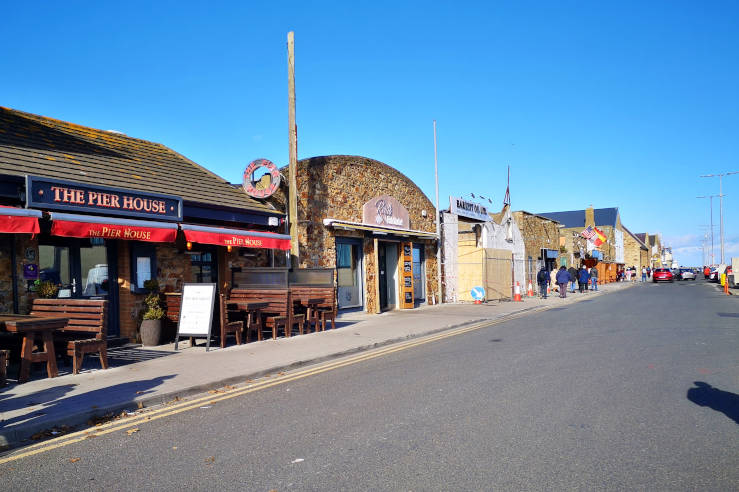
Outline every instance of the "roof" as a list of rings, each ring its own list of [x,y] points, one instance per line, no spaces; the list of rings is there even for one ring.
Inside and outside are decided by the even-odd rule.
[[[646,244],[646,240],[648,235],[645,233],[636,233],[635,236],[642,242]]]
[[[0,174],[17,176],[34,175],[48,178],[65,179],[83,183],[174,195],[186,201],[223,207],[275,213],[273,207],[254,199],[222,178],[167,147],[161,144],[135,138],[115,132],[100,130],[7,108],[0,107]]]
[[[649,241],[651,245],[656,245],[658,240],[658,239],[657,235],[649,235]]]
[[[525,214],[542,219],[542,220],[553,221],[551,222],[561,223],[557,220],[555,220],[549,217],[545,217],[545,216],[523,210],[519,210],[511,212],[514,213],[520,213]]]
[[[573,211],[553,212],[539,213],[538,215],[560,222],[567,228],[585,227],[585,210],[577,210]],[[618,208],[614,207],[608,208],[594,209],[594,218],[596,226],[617,226]]]

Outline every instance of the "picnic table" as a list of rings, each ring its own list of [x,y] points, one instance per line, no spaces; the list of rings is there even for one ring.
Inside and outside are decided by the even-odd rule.
[[[30,379],[30,371],[32,362],[46,362],[47,372],[47,377],[52,378],[58,376],[53,339],[54,331],[65,328],[69,320],[65,317],[44,317],[32,315],[0,314],[0,331],[4,331],[22,336],[21,361],[18,382],[23,383]],[[33,352],[34,343],[38,336],[43,342],[44,351]]]
[[[262,311],[269,307],[269,301],[240,299],[228,299],[226,302],[227,305],[235,306],[244,313],[246,323],[244,328],[245,330],[246,340],[247,344],[249,340],[249,332],[254,328],[257,332],[257,337],[258,341],[262,341],[262,329],[263,325],[262,320]]]

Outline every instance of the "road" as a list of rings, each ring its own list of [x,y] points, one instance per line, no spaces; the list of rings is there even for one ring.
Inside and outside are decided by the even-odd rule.
[[[713,286],[700,281],[658,285],[648,284],[379,356],[337,368],[317,368],[313,376],[279,382],[236,397],[195,404],[195,408],[59,447],[46,443],[52,449],[0,464],[0,476],[5,490],[79,489],[84,490],[385,490],[738,490],[739,484],[739,296],[726,297]]]

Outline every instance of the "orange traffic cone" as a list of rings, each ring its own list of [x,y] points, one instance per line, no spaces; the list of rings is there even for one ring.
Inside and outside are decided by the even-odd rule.
[[[520,284],[521,283],[517,282],[516,283],[514,291],[514,301],[518,302],[522,302],[521,293]]]
[[[530,280],[528,284],[527,295],[529,297],[533,297],[534,295],[534,294],[531,281]]]

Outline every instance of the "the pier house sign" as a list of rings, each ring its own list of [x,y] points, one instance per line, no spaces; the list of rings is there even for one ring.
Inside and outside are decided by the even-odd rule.
[[[372,199],[363,205],[363,223],[371,225],[401,229],[410,229],[409,215],[407,209],[394,198],[386,195],[383,195]]]

